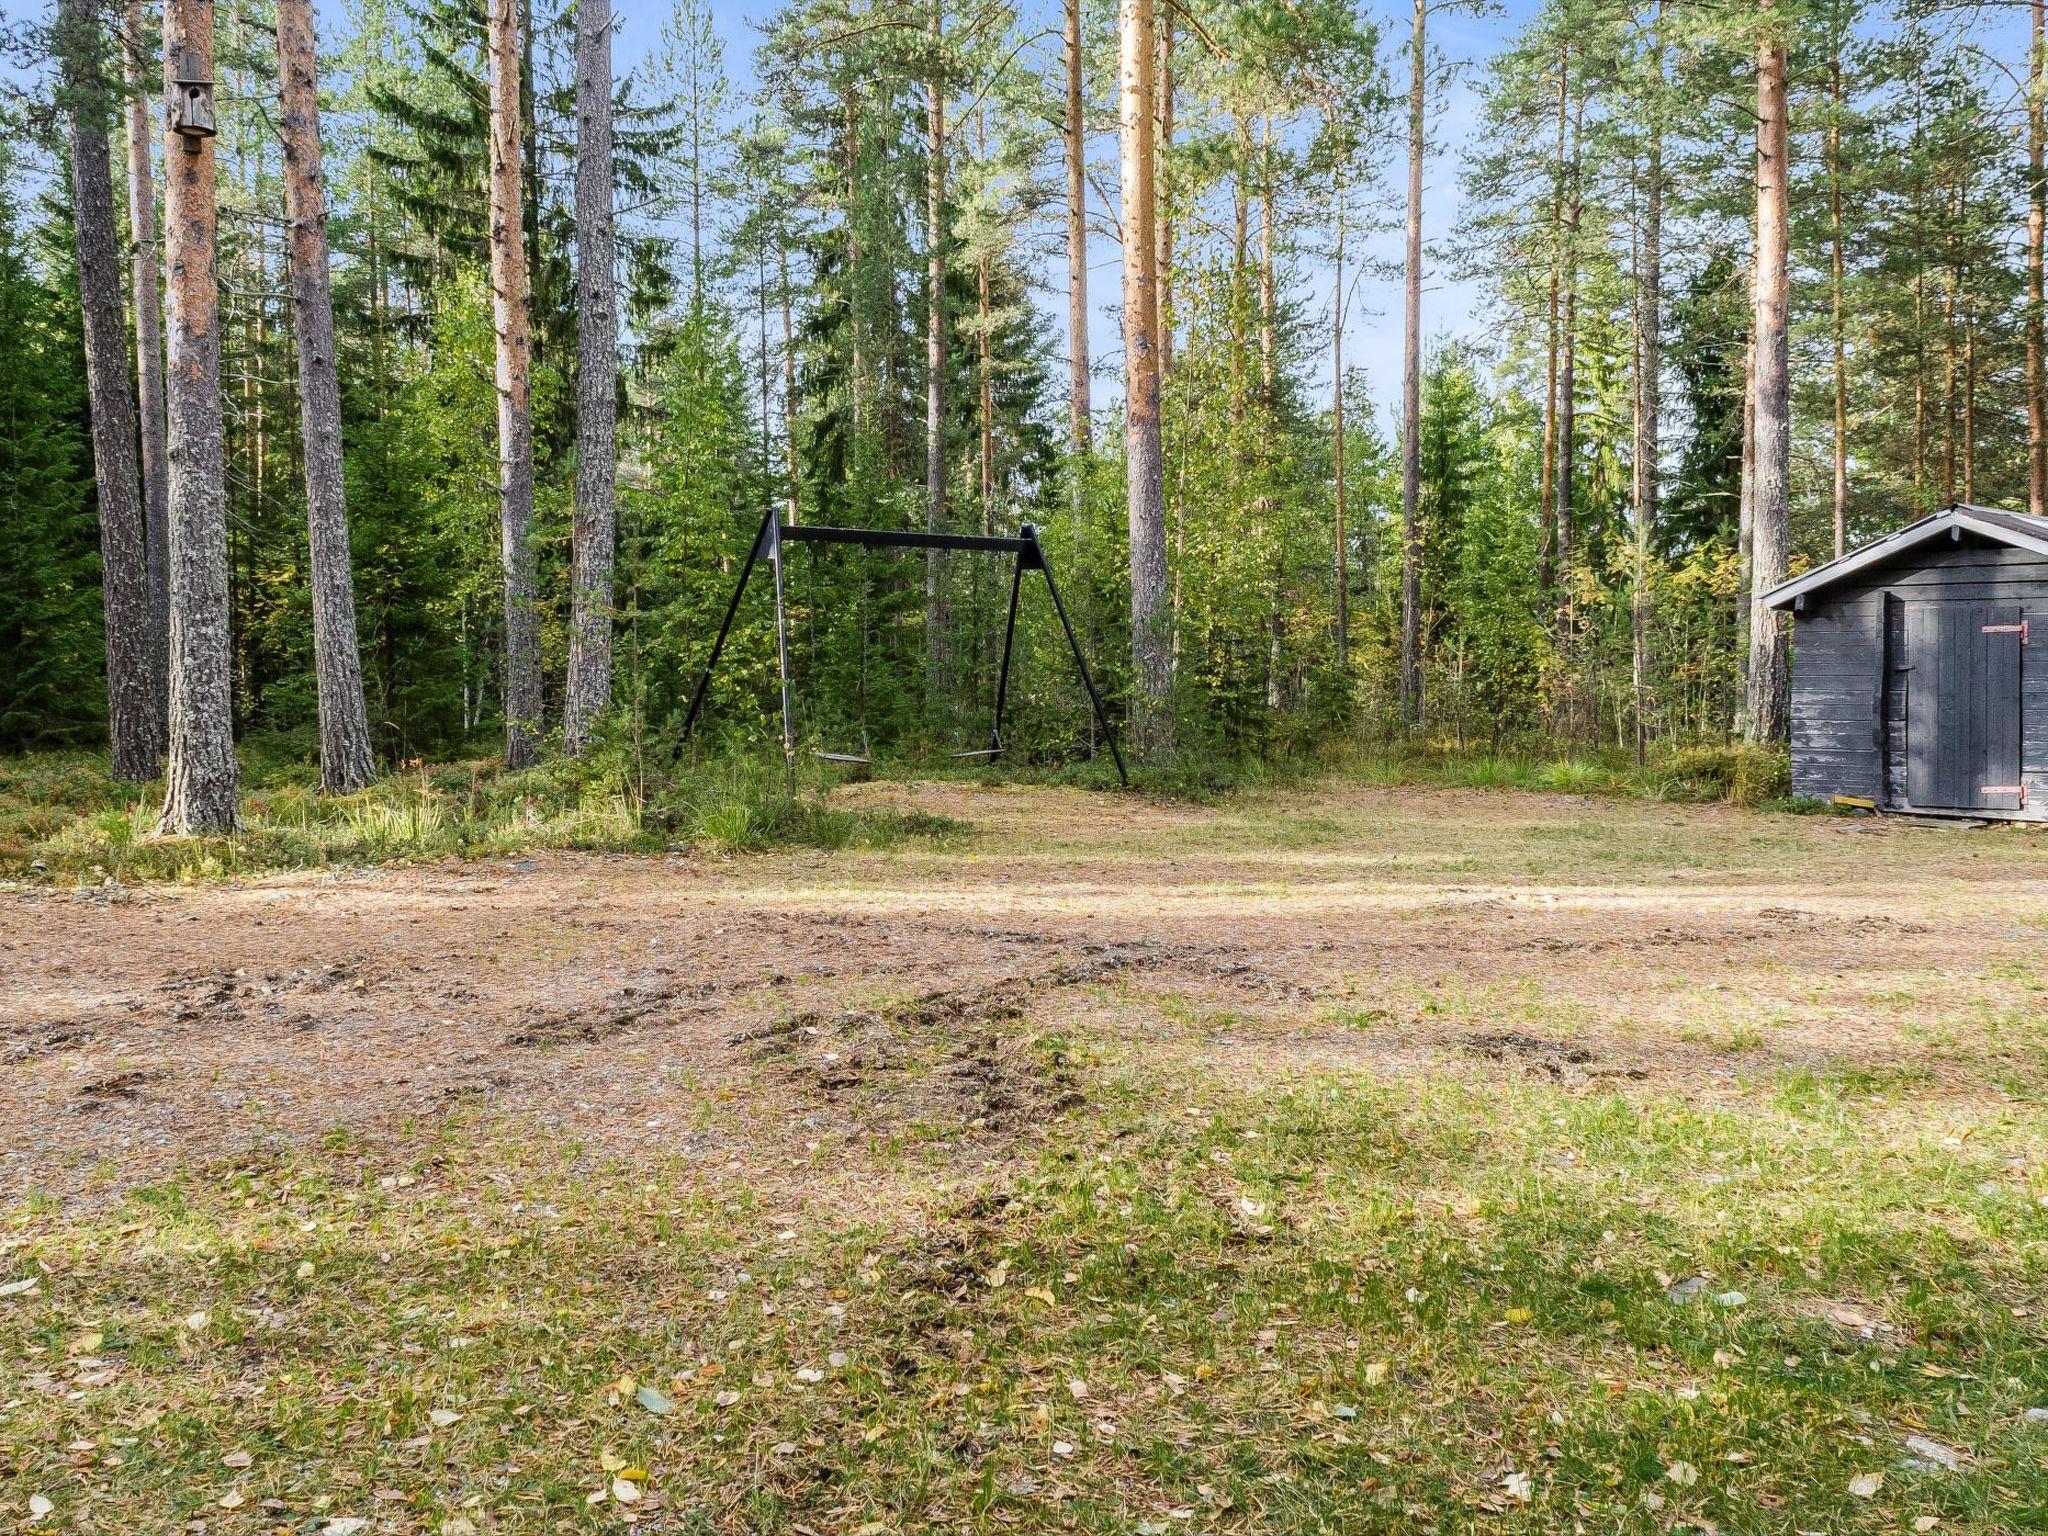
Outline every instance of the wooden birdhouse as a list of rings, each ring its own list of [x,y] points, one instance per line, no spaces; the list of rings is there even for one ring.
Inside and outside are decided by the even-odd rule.
[[[196,52],[185,51],[180,54],[174,82],[174,129],[182,137],[186,151],[196,153],[204,139],[214,136],[217,131],[214,97],[214,84],[206,61]]]

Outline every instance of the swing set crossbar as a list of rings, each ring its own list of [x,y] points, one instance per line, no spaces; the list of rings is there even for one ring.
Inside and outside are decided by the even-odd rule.
[[[1024,574],[1032,569],[1042,573],[1097,723],[1125,788],[1130,782],[1120,748],[1034,526],[1026,523],[1015,537],[782,523],[772,510],[765,515],[733,591],[714,645],[695,689],[683,726],[683,740],[690,740],[754,569],[766,558],[772,578],[783,752],[793,788],[797,752],[785,587],[784,545],[794,543],[840,544],[863,547],[994,553],[1014,557],[992,732],[986,749],[953,754],[960,758],[996,759],[1005,752],[1002,735],[1017,618]],[[826,761],[866,763],[866,756],[822,752],[815,754]]]
[[[779,524],[775,533],[782,544],[798,542],[852,545],[870,548],[899,548],[1015,554],[1026,561],[1026,569],[1042,568],[1043,554],[1036,537],[956,534],[939,532],[882,530],[828,525]]]

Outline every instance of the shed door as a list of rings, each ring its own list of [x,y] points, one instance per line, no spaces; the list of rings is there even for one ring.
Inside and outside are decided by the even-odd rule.
[[[1910,604],[1906,611],[1908,675],[1907,787],[1910,804],[1926,808],[2015,809],[2021,805],[2021,667],[2027,633],[2020,608],[1993,604]]]

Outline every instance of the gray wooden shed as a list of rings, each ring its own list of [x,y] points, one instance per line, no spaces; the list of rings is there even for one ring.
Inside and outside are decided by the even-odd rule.
[[[1796,795],[1857,798],[1892,811],[2016,820],[2048,820],[2048,648],[2037,659],[2030,640],[2038,631],[2048,647],[2048,518],[1957,504],[1794,579],[1765,594],[1764,603],[1793,612],[1792,787]]]

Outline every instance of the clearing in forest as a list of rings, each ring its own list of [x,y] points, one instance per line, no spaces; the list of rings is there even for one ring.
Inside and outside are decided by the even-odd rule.
[[[2048,864],[2029,835],[1527,795],[1328,788],[1193,807],[1053,790],[874,785],[839,792],[964,819],[972,832],[875,851],[649,859],[562,855],[177,887],[0,893],[0,1508],[43,1529],[388,1532],[651,1530],[682,1532],[1969,1531],[2048,1529]]]

